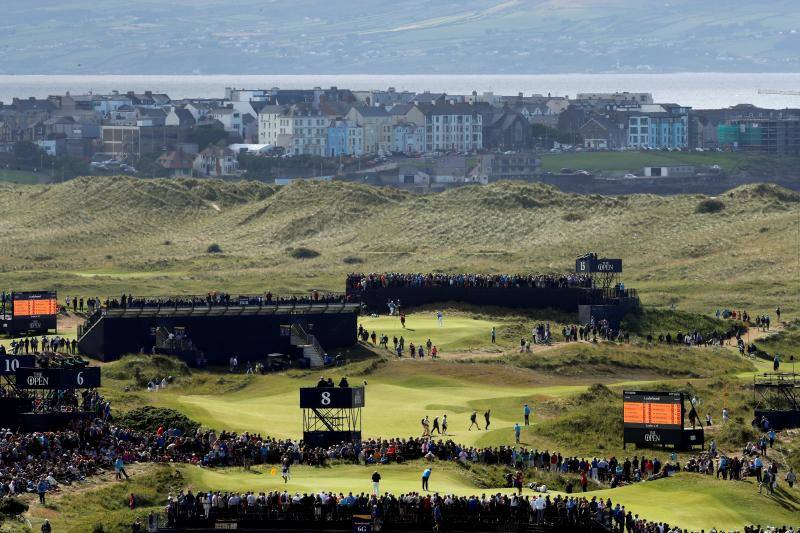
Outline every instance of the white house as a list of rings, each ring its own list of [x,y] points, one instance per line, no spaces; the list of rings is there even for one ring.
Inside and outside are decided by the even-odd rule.
[[[234,174],[238,169],[238,162],[236,156],[233,151],[228,148],[224,148],[215,146],[210,146],[198,154],[195,158],[193,166],[195,173],[200,176],[205,176],[220,177]]]
[[[229,107],[216,108],[208,112],[207,118],[219,121],[223,126],[226,132],[234,133],[241,136],[243,135],[243,124],[241,112],[231,106]]]

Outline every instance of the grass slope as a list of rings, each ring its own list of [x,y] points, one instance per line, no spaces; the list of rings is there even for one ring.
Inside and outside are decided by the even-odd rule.
[[[681,309],[706,312],[725,306],[766,313],[781,304],[788,316],[800,310],[796,245],[785,231],[797,225],[800,203],[799,194],[766,185],[740,187],[720,196],[725,209],[713,214],[697,212],[702,196],[659,197],[644,195],[616,197],[570,195],[539,184],[499,183],[483,187],[465,187],[424,198],[399,191],[344,183],[297,183],[280,189],[253,182],[224,182],[212,180],[140,180],[128,177],[82,178],[51,186],[0,185],[0,268],[7,287],[52,287],[67,293],[108,295],[132,289],[144,294],[203,293],[211,289],[259,293],[264,290],[301,292],[314,288],[340,290],[354,257],[362,261],[356,268],[366,271],[569,271],[575,257],[590,248],[606,255],[624,258],[627,284],[639,288],[646,304],[676,305]],[[321,253],[314,259],[293,259],[291,251],[303,247]],[[209,244],[219,244],[223,253],[206,254]],[[19,210],[18,205],[38,205],[39,209]]]

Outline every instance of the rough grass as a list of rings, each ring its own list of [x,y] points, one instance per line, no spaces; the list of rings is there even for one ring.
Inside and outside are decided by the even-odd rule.
[[[781,357],[783,367],[781,371],[790,371],[791,367],[790,357],[794,356],[795,363],[800,369],[800,319],[789,324],[782,330],[769,335],[755,342],[758,348],[770,354],[778,353]],[[774,319],[774,315],[771,315]]]
[[[733,325],[742,323],[729,320],[718,319],[710,315],[645,307],[635,313],[628,314],[622,322],[621,329],[644,338],[649,334],[657,339],[659,335],[670,333],[673,339],[678,332],[684,333],[698,331],[705,335],[714,332],[725,332]]]
[[[309,289],[342,290],[343,276],[354,267],[351,257],[362,259],[357,270],[521,272],[570,270],[576,256],[591,248],[602,254],[624,259],[626,285],[638,288],[646,304],[707,312],[719,307],[745,308],[752,314],[783,306],[788,316],[800,310],[795,297],[799,277],[795,246],[785,230],[797,225],[799,194],[768,185],[743,186],[718,197],[727,205],[722,213],[695,213],[702,196],[659,197],[647,195],[616,197],[566,194],[541,184],[497,183],[482,187],[464,187],[431,196],[417,196],[401,191],[344,183],[299,182],[280,189],[252,182],[180,179],[141,180],[128,177],[93,177],[48,186],[0,184],[0,250],[0,266],[6,287],[52,287],[67,293],[106,295],[131,290],[132,283],[143,294],[202,293],[215,289],[236,292],[303,292]],[[285,250],[315,249],[321,256],[304,259],[302,271]],[[210,242],[218,244],[225,254],[204,254]],[[38,210],[18,210],[18,205],[38,205]],[[580,212],[581,220],[566,215]]]
[[[186,482],[181,469],[177,469],[169,465],[150,465],[145,469],[127,466],[126,469],[131,476],[130,481],[120,482],[114,481],[113,471],[101,475],[89,481],[88,485],[80,484],[60,495],[50,496],[48,504],[44,507],[32,503],[30,518],[36,532],[45,518],[50,520],[53,530],[74,533],[84,533],[92,530],[97,525],[102,525],[105,532],[113,533],[126,533],[131,531],[131,524],[138,518],[145,527],[147,515],[151,512],[159,513],[163,511],[167,495],[171,493],[175,494],[184,487]],[[129,494],[134,494],[137,501],[137,510],[131,511],[129,507]],[[79,491],[77,495],[72,492]]]
[[[553,349],[533,354],[521,353],[512,354],[505,357],[507,363],[518,367],[562,375],[580,376],[595,373],[605,375],[615,375],[635,373],[654,376],[673,377],[707,377],[753,370],[753,365],[730,350],[722,348],[699,351],[695,348],[680,346],[657,346],[649,347],[645,345],[631,344],[621,345],[609,343],[600,343],[596,345],[585,343],[571,343],[558,346]]]

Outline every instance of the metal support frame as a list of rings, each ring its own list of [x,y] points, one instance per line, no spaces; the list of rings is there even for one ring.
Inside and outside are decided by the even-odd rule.
[[[794,373],[766,373],[754,377],[754,401],[756,409],[800,411],[800,374]]]
[[[362,408],[333,408],[329,409],[314,408],[310,409],[302,409],[303,419],[303,432],[320,431],[361,431],[362,427]]]

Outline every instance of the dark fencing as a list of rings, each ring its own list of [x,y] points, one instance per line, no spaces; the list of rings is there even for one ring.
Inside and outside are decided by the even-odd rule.
[[[385,506],[380,516],[370,517],[370,509],[366,507],[362,509],[344,506],[297,505],[293,503],[287,510],[279,507],[268,508],[258,505],[244,509],[212,509],[208,518],[200,506],[190,511],[174,507],[167,512],[166,527],[158,531],[210,531],[214,529],[235,529],[253,531],[314,531],[337,532],[355,531],[412,532],[429,531],[475,533],[483,532],[526,533],[533,531],[540,533],[609,533],[611,528],[595,520],[586,514],[581,515],[577,512],[567,512],[565,508],[549,505],[544,514],[537,516],[524,500],[518,508],[500,507],[491,510],[443,507],[442,520],[438,525],[434,523],[432,511],[419,508]]]
[[[105,360],[113,360],[124,354],[152,351],[156,339],[153,332],[156,328],[163,327],[171,330],[176,327],[183,327],[196,348],[203,352],[210,365],[227,364],[231,355],[237,355],[240,365],[249,360],[260,360],[270,353],[294,354],[297,348],[291,345],[289,336],[282,335],[281,327],[301,320],[328,352],[357,343],[357,314],[353,311],[302,314],[236,315],[198,315],[187,311],[184,315],[179,311],[166,316],[115,316],[109,313],[80,340],[80,348],[83,353]]]
[[[523,309],[554,309],[572,313],[577,312],[579,303],[583,303],[594,290],[581,288],[489,287],[395,286],[391,286],[354,292],[347,294],[353,300],[360,300],[370,311],[385,312],[389,301],[400,301],[402,306],[406,308],[452,301],[482,306],[493,306]]]

